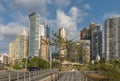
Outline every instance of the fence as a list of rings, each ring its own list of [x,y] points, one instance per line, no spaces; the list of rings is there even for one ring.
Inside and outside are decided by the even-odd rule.
[[[36,81],[44,78],[48,76],[58,72],[58,70],[56,69],[50,69],[52,70],[49,69],[47,70],[42,70],[27,72],[23,72],[11,73],[7,73],[9,74],[0,78],[0,81]]]

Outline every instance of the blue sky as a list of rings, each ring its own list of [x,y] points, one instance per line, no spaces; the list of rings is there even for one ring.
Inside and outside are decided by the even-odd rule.
[[[104,22],[106,18],[120,16],[120,0],[0,0],[0,51],[5,52],[9,51],[8,50],[8,46],[11,41],[15,40],[16,35],[22,31],[24,29],[28,30],[29,26],[29,21],[28,16],[31,12],[35,11],[39,13],[41,16],[40,21],[41,19],[41,23],[44,21],[46,21],[49,26],[50,26],[51,30],[56,30],[60,28],[60,27],[64,27],[66,29],[68,38],[77,39],[79,39],[79,31],[84,27],[88,27],[90,22],[101,23],[103,26],[103,30],[104,28]]]

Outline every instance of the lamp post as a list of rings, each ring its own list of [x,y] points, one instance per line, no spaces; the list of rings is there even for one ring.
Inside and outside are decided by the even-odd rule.
[[[25,65],[25,70],[27,70],[27,58],[26,56]]]
[[[51,52],[51,48],[49,46],[50,52],[50,56],[49,54],[50,58],[50,70],[52,67],[52,61]]]

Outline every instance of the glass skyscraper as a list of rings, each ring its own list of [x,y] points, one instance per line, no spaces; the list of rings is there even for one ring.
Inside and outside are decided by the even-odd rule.
[[[48,44],[45,44],[43,45],[42,41],[47,41],[48,43],[49,39],[49,32],[50,34],[49,30],[50,32],[48,25],[45,24],[47,23],[40,24],[40,15],[38,13],[34,12],[30,14],[29,17],[30,24],[29,31],[29,53],[28,57],[32,58],[32,57],[36,56],[46,60],[48,57],[49,49],[48,48]]]
[[[29,31],[29,53],[28,57],[32,57],[37,56],[39,57],[40,43],[40,25],[39,27],[40,19],[40,15],[38,13],[34,12],[30,14],[29,17],[30,24]]]

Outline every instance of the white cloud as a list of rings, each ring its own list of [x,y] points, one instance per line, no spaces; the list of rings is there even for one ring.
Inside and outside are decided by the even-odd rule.
[[[71,12],[69,12],[71,16],[74,20],[74,21],[79,22],[83,21],[83,17],[87,15],[87,13],[83,13],[81,10],[76,7],[73,6],[70,11]]]
[[[86,9],[90,10],[91,8],[89,4],[85,4],[84,7]]]
[[[78,38],[79,36],[79,30],[77,28],[77,24],[78,22],[82,22],[83,20],[83,18],[86,14],[81,11],[81,10],[76,7],[72,7],[70,10],[69,14],[68,15],[63,12],[62,10],[58,10],[57,13],[57,23],[59,27],[64,27],[67,33],[68,40],[69,39],[80,39]]]
[[[120,14],[119,13],[111,12],[112,13],[108,13],[104,14],[103,19],[112,18],[120,17]]]
[[[0,5],[0,11],[4,11],[5,9],[3,5],[1,3]]]
[[[39,11],[41,15],[45,15],[44,16],[48,15],[46,8],[46,4],[50,2],[50,0],[14,0],[10,2],[9,6],[14,9],[18,10],[18,8],[20,12],[20,10],[24,11],[27,11],[29,13],[35,11]]]
[[[10,38],[14,37],[24,29],[28,30],[26,29],[28,28],[18,23],[10,23],[6,25],[0,24],[0,38],[1,40],[8,39],[12,39]]]
[[[19,11],[23,11],[29,13],[35,11],[39,12],[41,16],[44,16],[45,17],[49,15],[49,11],[47,9],[47,4],[57,5],[55,6],[58,8],[62,8],[66,7],[70,4],[71,0],[13,0],[10,2],[9,3],[10,8],[14,9],[18,11],[19,9]]]

